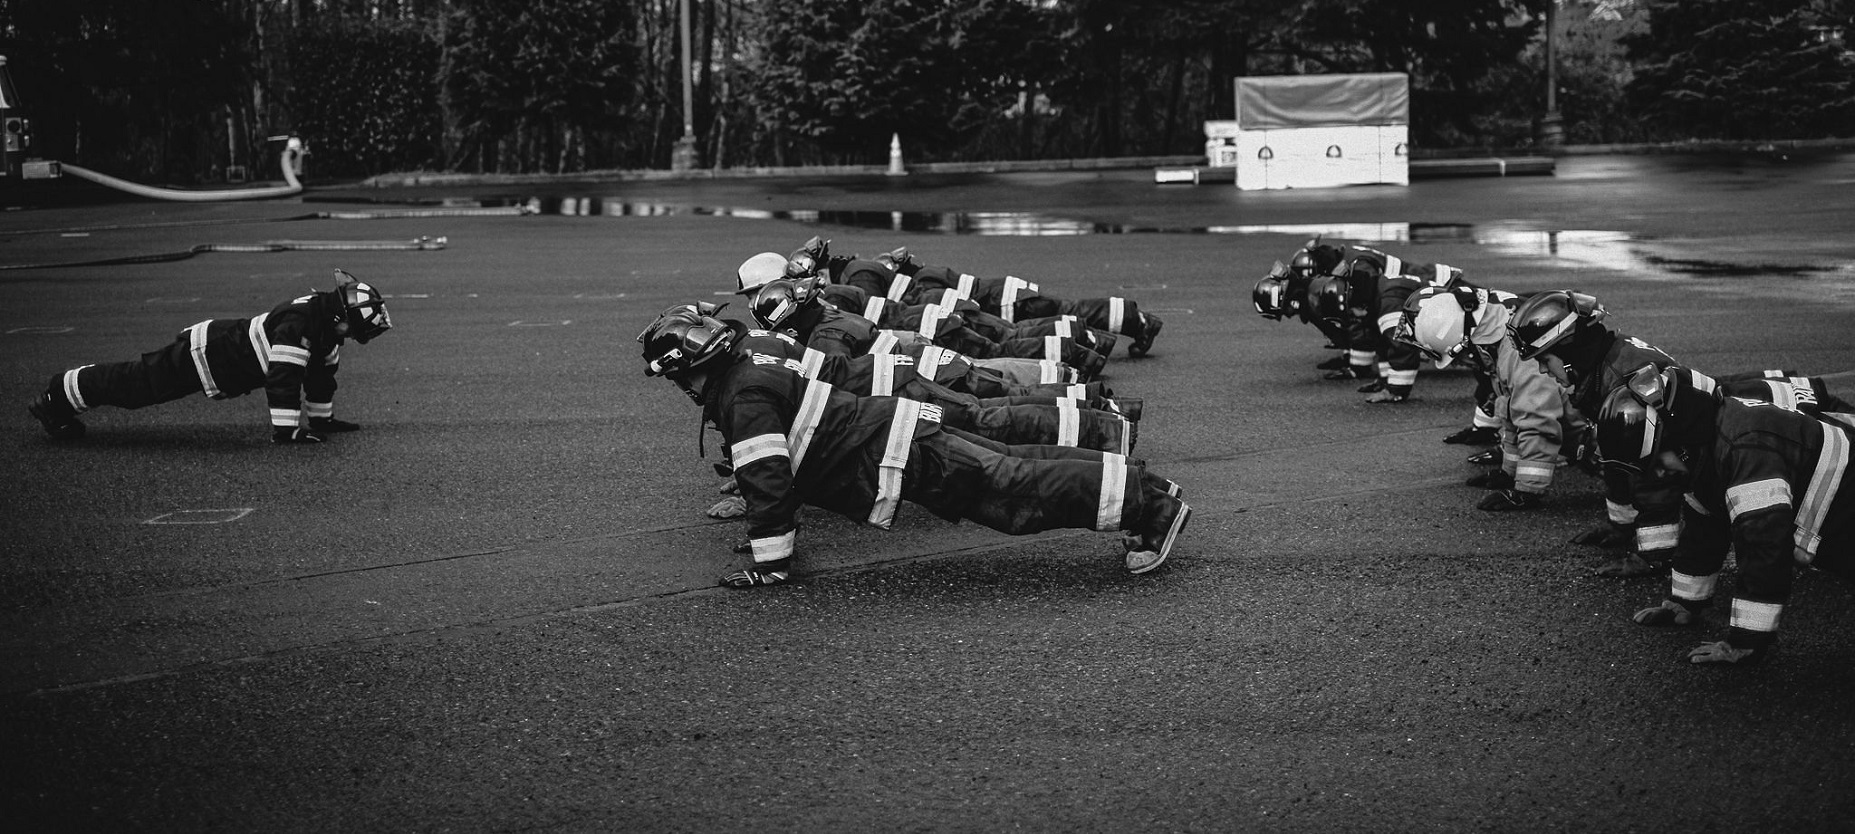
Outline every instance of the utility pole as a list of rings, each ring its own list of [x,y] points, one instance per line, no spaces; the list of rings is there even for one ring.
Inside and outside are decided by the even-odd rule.
[[[699,156],[693,126],[693,60],[691,48],[691,21],[690,0],[679,0],[680,12],[680,37],[682,57],[682,98],[683,134],[673,149],[672,171],[688,171],[699,167]]]

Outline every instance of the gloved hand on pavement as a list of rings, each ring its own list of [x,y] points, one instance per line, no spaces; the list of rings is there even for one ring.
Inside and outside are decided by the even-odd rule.
[[[1570,539],[1571,543],[1606,548],[1628,547],[1633,545],[1635,540],[1633,528],[1613,522],[1607,521],[1602,524],[1579,533]]]
[[[1692,624],[1696,614],[1680,602],[1672,599],[1664,599],[1659,605],[1637,611],[1632,616],[1633,621],[1640,625],[1657,627],[1684,626]]]
[[[726,519],[737,518],[746,514],[746,504],[744,498],[738,495],[730,495],[723,498],[709,508],[706,512],[707,517],[719,519]]]
[[[1739,665],[1747,666],[1756,665],[1764,660],[1765,652],[1747,648],[1738,648],[1725,641],[1719,641],[1701,645],[1691,650],[1688,655],[1689,662],[1695,664]]]

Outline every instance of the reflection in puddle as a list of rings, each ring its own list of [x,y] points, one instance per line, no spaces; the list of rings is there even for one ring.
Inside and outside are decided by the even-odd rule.
[[[706,216],[777,220],[878,230],[965,235],[1029,236],[1063,236],[1111,234],[1276,234],[1310,238],[1320,237],[1379,244],[1468,243],[1507,256],[1538,259],[1570,269],[1595,268],[1702,277],[1780,276],[1791,277],[1850,272],[1852,267],[1777,263],[1743,264],[1661,256],[1647,252],[1646,242],[1619,231],[1589,230],[1542,230],[1514,224],[1388,223],[1266,224],[1261,225],[1145,226],[1094,222],[1028,212],[931,212],[852,210],[766,210],[735,207],[635,202],[596,195],[498,198],[455,198],[427,202],[449,207],[523,207],[536,214],[625,217]]]

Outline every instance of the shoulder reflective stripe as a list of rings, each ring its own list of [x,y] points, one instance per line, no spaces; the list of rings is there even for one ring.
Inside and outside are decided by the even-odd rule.
[[[872,297],[867,302],[862,314],[866,318],[874,322],[878,322],[882,320],[882,313],[887,303],[887,299]]]
[[[1015,276],[1005,276],[1000,305],[1001,310],[1000,316],[1009,322],[1015,322],[1015,313],[1014,309],[1019,293],[1023,290],[1029,288],[1029,283]]]
[[[1067,381],[1060,363],[1043,360],[1039,366],[1041,384],[1047,384]]]
[[[202,393],[209,398],[218,399],[222,393],[213,377],[206,355],[207,338],[211,319],[194,324],[188,328],[190,354],[202,386]]]
[[[1452,285],[1460,273],[1458,269],[1445,264],[1438,263],[1434,267],[1435,275],[1432,282],[1435,286],[1446,288]]]
[[[976,287],[977,277],[971,274],[962,273],[958,279],[958,285],[957,289],[960,297],[970,299],[972,296]]]
[[[1385,260],[1384,275],[1391,277],[1396,277],[1403,274],[1403,263],[1400,258],[1387,254]]]
[[[1770,402],[1788,411],[1798,411],[1794,388],[1786,381],[1781,380],[1767,379],[1765,383],[1770,393]]]
[[[1713,394],[1717,388],[1717,382],[1711,377],[1703,373],[1696,371],[1691,371],[1691,384],[1697,389],[1708,394]]]
[[[1635,522],[1637,513],[1633,505],[1623,504],[1606,498],[1606,507],[1608,520],[1618,524],[1629,525]]]
[[[263,326],[269,317],[267,312],[251,318],[248,330],[248,336],[261,370],[268,374],[269,367],[270,340]]]
[[[1131,443],[1134,422],[1123,416],[1115,415],[1119,432],[1117,447],[1117,453],[1124,455],[1131,454]]]
[[[1126,300],[1121,297],[1109,297],[1108,320],[1108,331],[1114,333],[1121,333],[1126,321]]]
[[[1057,403],[1058,409],[1058,430],[1055,445],[1070,447],[1080,446],[1081,414],[1073,400],[1061,400]]]
[[[790,531],[776,536],[750,539],[754,563],[763,563],[789,558],[793,555],[796,541],[796,531]]]
[[[1378,317],[1376,324],[1381,333],[1394,329],[1402,322],[1403,314],[1401,310],[1399,311],[1385,314]]]
[[[730,449],[730,459],[736,470],[758,461],[775,457],[790,457],[786,437],[775,433],[768,433],[744,439],[734,444]]]
[[[1064,339],[1059,336],[1052,335],[1044,337],[1044,359],[1052,361],[1063,361],[1064,357]]]
[[[312,418],[322,417],[324,418],[332,416],[332,403],[328,402],[304,402],[304,411],[306,415]]]
[[[920,366],[935,369],[953,362],[956,356],[949,350],[938,346],[929,345],[923,349],[920,356]]]
[[[963,297],[957,289],[944,289],[937,303],[941,304],[950,308],[955,307],[959,301],[963,300]]]
[[[270,408],[269,412],[272,425],[282,427],[296,427],[302,425],[301,412],[293,409]]]
[[[1579,317],[1575,315],[1568,315],[1545,333],[1531,343],[1530,347],[1540,348],[1560,337],[1574,327]]]
[[[1790,505],[1792,498],[1790,485],[1782,479],[1770,478],[1734,485],[1726,488],[1725,497],[1729,519],[1736,521],[1741,515],[1770,507]]]
[[[796,474],[799,470],[812,439],[823,416],[833,389],[829,384],[814,379],[809,381],[788,435],[788,447],[792,470]]]
[[[887,292],[888,300],[901,301],[912,283],[912,277],[898,272],[893,277]]]
[[[1636,543],[1639,551],[1649,551],[1669,549],[1675,547],[1678,541],[1680,528],[1679,524],[1658,525],[1639,527],[1636,532]]]
[[[1101,482],[1098,494],[1098,505],[1095,529],[1102,531],[1124,530],[1127,526],[1124,520],[1126,513],[1126,491],[1129,474],[1125,457],[1117,454],[1104,454],[1102,459]]]
[[[1704,516],[1710,516],[1713,514],[1706,507],[1701,504],[1697,496],[1693,492],[1684,493],[1684,501],[1689,508],[1699,515]]]
[[[900,341],[893,330],[879,330],[868,352],[874,354],[882,354],[894,352]]]
[[[1730,622],[1731,627],[1760,632],[1775,632],[1784,606],[1778,603],[1764,603],[1735,598],[1732,603]]]
[[[1065,390],[1065,396],[1072,399],[1081,400],[1088,400],[1087,384],[1069,384]]]
[[[816,378],[821,370],[822,364],[826,357],[823,352],[810,348],[805,348],[800,361],[802,375],[808,378]]]
[[[922,418],[923,403],[908,399],[897,399],[883,455],[878,467],[877,495],[867,520],[870,524],[886,529],[890,527],[901,499],[903,474],[911,451],[917,422]]]
[[[1694,576],[1671,570],[1671,595],[1678,599],[1693,601],[1709,600],[1714,596],[1718,575],[1714,574],[1702,576]]]
[[[271,347],[269,358],[271,364],[281,363],[307,367],[310,354],[308,349],[292,345],[276,344]]]
[[[64,393],[68,402],[80,413],[90,409],[82,394],[79,382],[80,372],[95,365],[89,364],[66,372],[63,376],[62,384]]]
[[[1060,318],[1052,324],[1056,335],[1066,338],[1073,338],[1075,334],[1073,322],[1066,318]]]
[[[1842,482],[1847,476],[1850,465],[1851,443],[1848,435],[1832,426],[1824,425],[1822,429],[1823,441],[1812,477],[1797,508],[1795,541],[1797,560],[1805,565],[1812,562],[1821,542],[1821,531]]]
[[[951,309],[937,304],[933,304],[924,306],[920,324],[916,332],[921,336],[931,338],[937,333],[941,322],[946,318]]]
[[[889,396],[893,394],[895,389],[895,374],[896,360],[901,357],[897,354],[886,354],[875,357],[876,361],[872,364],[872,380],[869,395],[874,396]]]

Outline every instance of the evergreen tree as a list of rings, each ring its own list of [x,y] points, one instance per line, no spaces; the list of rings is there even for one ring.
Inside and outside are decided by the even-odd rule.
[[[1841,27],[1848,25],[1847,4],[1805,0],[1651,0],[1649,30],[1626,41],[1632,58],[1639,63],[1629,89],[1640,107],[1686,137],[1742,139],[1822,137],[1848,133],[1855,122],[1855,56],[1834,37],[1839,10]]]

